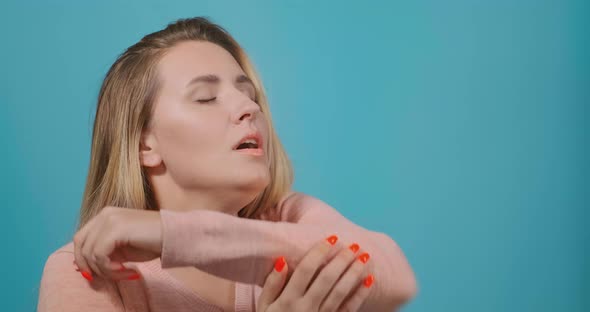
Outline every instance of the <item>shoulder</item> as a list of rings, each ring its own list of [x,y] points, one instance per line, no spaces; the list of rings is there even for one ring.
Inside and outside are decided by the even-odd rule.
[[[74,258],[74,246],[73,242],[70,242],[60,247],[54,251],[47,257],[45,265],[45,269],[49,268],[60,267],[67,267],[75,269],[73,262]]]
[[[74,263],[75,256],[74,255],[74,246],[72,241],[55,250],[47,257],[44,265],[42,277],[42,283],[48,285],[61,284],[63,280],[70,278],[79,278],[80,274],[76,271],[76,267]],[[60,278],[61,275],[64,278]]]
[[[68,253],[74,253],[74,245],[73,241],[71,241],[66,244],[60,247],[56,250],[55,250],[53,254],[65,252]]]
[[[84,279],[77,271],[74,262],[74,254],[73,241],[56,250],[47,257],[44,267],[39,287],[38,311],[45,311],[59,307],[62,311],[83,310],[86,306],[104,307],[113,311],[120,311],[121,301],[116,283],[99,278],[95,278],[91,283]]]
[[[336,210],[323,200],[305,193],[296,191],[290,191],[285,194],[278,203],[276,209],[277,217],[279,221],[294,222],[299,222],[304,215],[308,217],[314,215],[322,216],[326,214],[339,214]]]

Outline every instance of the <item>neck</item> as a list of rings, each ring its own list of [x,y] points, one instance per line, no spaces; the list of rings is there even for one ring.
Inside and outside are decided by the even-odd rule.
[[[164,209],[178,211],[208,210],[221,212],[236,216],[240,210],[254,199],[255,195],[250,191],[235,189],[193,189],[187,190],[167,179],[163,180],[151,179],[151,187],[154,193],[158,209]]]

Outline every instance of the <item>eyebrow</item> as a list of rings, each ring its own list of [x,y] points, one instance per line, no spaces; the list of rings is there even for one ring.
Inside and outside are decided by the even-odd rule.
[[[212,74],[208,74],[208,75],[197,76],[189,81],[186,86],[187,87],[191,85],[196,83],[201,82],[212,84],[219,84],[221,80],[218,76]],[[250,78],[242,74],[236,77],[235,82],[237,84],[241,84],[245,83],[251,85],[253,89],[256,89],[254,85],[254,84]]]

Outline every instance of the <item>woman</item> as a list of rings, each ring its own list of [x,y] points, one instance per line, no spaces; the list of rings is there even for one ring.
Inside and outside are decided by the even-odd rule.
[[[72,241],[49,256],[45,265],[39,297],[39,311],[339,311],[343,310],[392,311],[414,296],[417,286],[412,270],[396,243],[385,234],[367,230],[352,223],[323,201],[291,190],[293,177],[291,166],[272,124],[270,112],[261,82],[246,54],[235,40],[221,27],[203,17],[179,20],[160,31],[147,35],[120,55],[107,74],[100,91],[94,125],[90,165],[78,230]]]

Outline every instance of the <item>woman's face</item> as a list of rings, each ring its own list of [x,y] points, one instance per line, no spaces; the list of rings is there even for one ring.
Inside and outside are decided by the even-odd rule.
[[[161,184],[160,190],[165,191],[174,188],[173,193],[184,192],[196,192],[211,194],[226,194],[230,196],[241,193],[253,194],[262,191],[270,181],[268,149],[268,126],[260,107],[255,101],[256,90],[232,55],[218,45],[208,42],[189,41],[178,44],[167,52],[158,64],[158,75],[161,85],[153,110],[151,127],[145,130],[142,139],[142,165],[151,168],[152,181]],[[235,149],[241,139],[250,134],[258,134],[263,142],[258,142],[263,150],[263,156]]]

